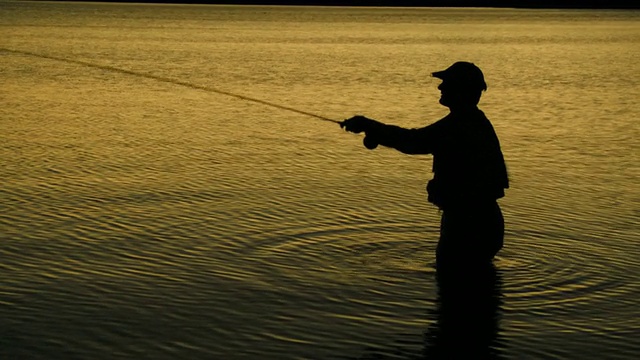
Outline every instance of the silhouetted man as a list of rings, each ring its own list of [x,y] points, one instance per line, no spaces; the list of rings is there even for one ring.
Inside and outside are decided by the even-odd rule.
[[[440,237],[436,252],[436,262],[438,269],[458,269],[462,266],[488,264],[503,246],[504,221],[497,199],[504,197],[504,189],[509,187],[506,168],[498,139],[490,122],[477,106],[483,91],[487,89],[482,71],[471,62],[456,62],[445,70],[436,72],[431,75],[442,80],[438,88],[441,92],[440,104],[450,108],[450,113],[441,120],[422,128],[408,129],[386,124],[361,116],[356,116],[341,122],[341,127],[353,133],[365,132],[364,145],[371,150],[379,145],[394,148],[406,154],[433,154],[433,179],[427,183],[428,200],[442,210]]]

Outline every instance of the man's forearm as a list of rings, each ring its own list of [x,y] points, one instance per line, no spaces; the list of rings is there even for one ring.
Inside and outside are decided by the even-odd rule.
[[[421,135],[421,129],[408,129],[393,125],[388,125],[377,122],[366,133],[370,141],[388,147],[393,148],[401,152],[408,154],[427,154],[431,153],[429,145]]]

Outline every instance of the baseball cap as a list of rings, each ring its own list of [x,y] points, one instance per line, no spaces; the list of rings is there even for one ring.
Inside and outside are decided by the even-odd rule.
[[[474,64],[470,62],[460,61],[455,63],[446,69],[441,71],[433,72],[432,76],[455,84],[459,86],[482,90],[486,90],[487,86],[482,71]]]

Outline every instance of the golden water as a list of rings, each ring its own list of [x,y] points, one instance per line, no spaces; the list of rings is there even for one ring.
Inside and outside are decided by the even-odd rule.
[[[358,135],[344,133],[337,125],[283,110],[155,80],[0,50],[0,178],[0,358],[296,359],[422,358],[438,328],[438,296],[432,268],[440,214],[425,201],[424,185],[430,177],[431,157],[406,156],[389,149],[365,150]],[[181,6],[0,2],[0,47],[114,67],[238,93],[339,120],[358,113],[406,127],[423,126],[447,114],[438,104],[437,82],[428,75],[458,60],[473,61],[484,70],[489,87],[480,104],[500,136],[513,186],[501,202],[507,223],[506,244],[496,263],[501,280],[499,305],[494,311],[498,332],[490,346],[506,358],[633,358],[640,352],[639,217],[639,153],[640,25],[638,12]]]

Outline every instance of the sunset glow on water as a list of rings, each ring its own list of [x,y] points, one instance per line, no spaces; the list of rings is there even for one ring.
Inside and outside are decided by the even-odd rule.
[[[0,2],[0,100],[0,178],[0,319],[0,358],[129,359],[424,359],[443,337],[442,307],[433,269],[440,214],[426,199],[424,187],[431,175],[431,156],[409,156],[390,149],[365,150],[360,136],[343,132],[338,125],[309,116],[174,83],[98,68],[111,67],[239,94],[338,120],[359,114],[405,127],[420,127],[442,118],[448,112],[438,104],[438,81],[429,75],[463,59],[482,67],[489,87],[480,104],[499,135],[512,184],[501,204],[506,222],[505,246],[495,262],[498,273],[495,308],[490,309],[487,347],[496,358],[635,359],[640,351],[639,214],[640,205],[639,160],[640,21],[638,12],[517,10],[119,5],[115,4]],[[56,60],[50,57],[97,64],[93,67]]]

